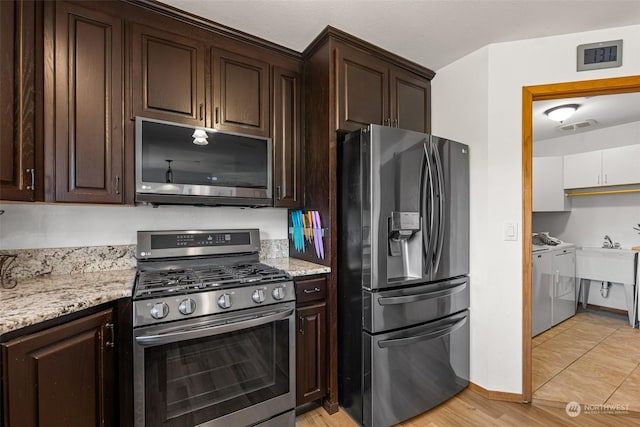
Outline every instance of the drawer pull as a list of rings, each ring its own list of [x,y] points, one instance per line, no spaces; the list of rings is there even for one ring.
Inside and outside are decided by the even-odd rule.
[[[317,287],[312,288],[314,289],[304,289],[303,291],[305,294],[309,294],[316,293],[321,291],[321,289]]]
[[[111,340],[106,341],[105,344],[106,347],[113,348],[115,347],[115,337],[114,324],[110,322],[109,322],[104,325],[105,329],[109,331],[110,339]]]

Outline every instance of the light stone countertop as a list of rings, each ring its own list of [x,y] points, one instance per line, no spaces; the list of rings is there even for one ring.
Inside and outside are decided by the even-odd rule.
[[[28,279],[19,279],[15,287],[11,289],[0,288],[0,335],[64,315],[75,312],[124,297],[130,297],[135,277],[135,269],[85,273],[44,276]]]
[[[64,315],[122,298],[131,296],[135,275],[135,269],[104,271],[69,274],[47,275],[26,279],[18,279],[16,287],[10,289],[0,288],[0,335]],[[293,277],[330,273],[329,267],[293,258],[272,258],[260,260],[265,264],[287,271]]]
[[[330,267],[325,266],[294,258],[274,258],[270,259],[263,259],[259,261],[262,263],[286,271],[293,277],[305,276],[317,274],[323,274],[330,273],[331,271]]]

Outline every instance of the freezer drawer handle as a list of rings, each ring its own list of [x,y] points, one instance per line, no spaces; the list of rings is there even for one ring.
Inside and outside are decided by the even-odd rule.
[[[383,348],[410,345],[420,341],[431,340],[450,334],[464,325],[467,321],[467,315],[465,317],[452,324],[448,324],[446,327],[437,329],[428,333],[410,337],[387,340],[383,340],[378,343],[379,348]]]
[[[384,297],[378,298],[378,303],[381,305],[390,305],[410,303],[419,301],[432,299],[456,294],[466,289],[467,285],[467,281],[454,283],[455,287],[439,291],[423,293],[419,294],[395,297]]]

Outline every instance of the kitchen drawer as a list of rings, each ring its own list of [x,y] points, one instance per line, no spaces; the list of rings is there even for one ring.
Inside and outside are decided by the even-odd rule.
[[[295,281],[296,298],[297,304],[301,304],[314,301],[323,300],[326,298],[326,289],[327,285],[326,277],[320,277],[316,278],[299,280]]]

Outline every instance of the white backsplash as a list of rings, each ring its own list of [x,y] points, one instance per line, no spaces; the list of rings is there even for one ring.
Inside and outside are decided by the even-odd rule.
[[[259,228],[261,240],[272,240],[287,239],[287,210],[278,208],[257,208],[172,206],[161,206],[157,208],[146,206],[91,206],[56,204],[38,204],[30,203],[10,204],[0,204],[0,210],[6,211],[0,217],[0,250],[99,246],[118,245],[134,245],[136,241],[136,231],[141,230],[208,229]]]

